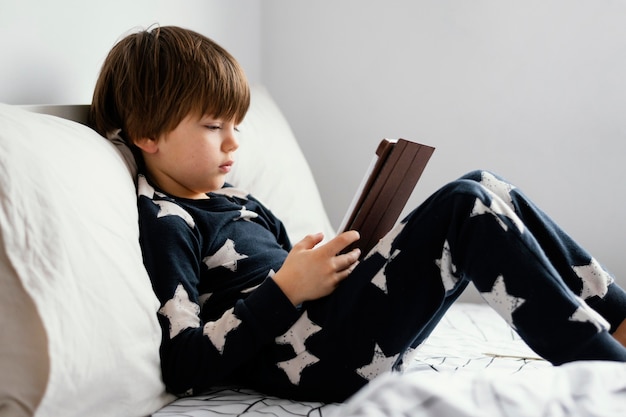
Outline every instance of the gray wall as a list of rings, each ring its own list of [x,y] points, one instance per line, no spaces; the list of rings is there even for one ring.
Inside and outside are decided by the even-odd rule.
[[[626,199],[623,192],[626,169],[626,3],[607,0],[528,0],[520,1],[480,0],[288,1],[272,0],[263,2],[263,78],[290,121],[310,162],[333,223],[337,226],[381,137],[405,137],[438,147],[410,203],[412,207],[444,183],[474,168],[494,170],[517,184],[612,271],[620,276],[622,285],[626,285]]]
[[[611,0],[434,0],[237,0],[152,0],[93,2],[81,0],[0,0],[0,103],[89,103],[97,73],[107,51],[129,28],[157,23],[182,25],[202,32],[225,46],[240,60],[252,81],[265,83],[287,116],[311,164],[332,222],[337,226],[381,137],[406,137],[438,147],[410,203],[411,208],[444,183],[475,167],[495,170],[516,183],[626,284],[626,202],[622,183],[626,176],[626,76],[626,2]]]
[[[239,59],[252,81],[261,82],[261,31],[260,2],[256,0],[186,0],[178,1],[156,0],[110,0],[103,2],[79,0],[0,0],[0,102],[15,104],[64,104],[89,103],[99,70],[106,55],[113,45],[130,30],[138,27],[145,28],[157,23],[163,25],[174,24],[196,30],[214,39],[225,47]]]

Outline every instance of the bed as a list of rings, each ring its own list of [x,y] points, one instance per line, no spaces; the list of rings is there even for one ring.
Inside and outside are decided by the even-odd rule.
[[[196,396],[177,399],[166,393],[160,378],[158,355],[160,331],[156,318],[157,305],[139,253],[134,181],[135,163],[127,152],[84,126],[87,106],[12,106],[0,104],[0,286],[0,328],[4,337],[0,349],[0,416],[147,416],[161,417],[204,416],[499,416],[623,416],[626,411],[626,364],[600,362],[582,362],[555,367],[537,357],[494,311],[483,304],[455,303],[429,338],[413,355],[403,372],[380,376],[343,405],[300,402],[271,397],[240,387],[224,386]],[[240,128],[242,134],[238,162],[228,181],[251,191],[283,219],[294,242],[312,231],[323,230],[327,236],[334,234],[306,161],[286,120],[265,88],[254,85],[250,112]],[[270,164],[255,163],[260,158],[288,154]]]

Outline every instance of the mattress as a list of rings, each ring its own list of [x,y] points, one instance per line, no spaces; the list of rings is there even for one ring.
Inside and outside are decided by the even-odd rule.
[[[488,306],[481,304],[457,303],[451,307],[425,343],[413,352],[404,373],[426,380],[432,375],[462,372],[487,372],[495,374],[508,375],[517,374],[539,369],[552,367],[549,363],[539,358],[499,316]],[[301,402],[267,396],[251,390],[234,387],[219,387],[200,395],[178,399],[156,413],[153,417],[167,417],[190,416],[198,417],[213,416],[320,416],[343,415],[343,405],[312,402]]]

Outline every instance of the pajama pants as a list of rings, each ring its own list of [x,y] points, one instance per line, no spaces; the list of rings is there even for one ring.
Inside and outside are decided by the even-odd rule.
[[[249,383],[257,389],[292,398],[325,401],[342,401],[379,374],[401,366],[403,356],[425,340],[448,308],[471,281],[488,304],[497,311],[535,352],[556,365],[575,360],[603,360],[626,361],[626,349],[609,335],[626,317],[626,294],[602,267],[515,187],[490,172],[475,171],[443,187],[398,224],[361,262],[330,296],[303,304],[301,317],[253,367]]]

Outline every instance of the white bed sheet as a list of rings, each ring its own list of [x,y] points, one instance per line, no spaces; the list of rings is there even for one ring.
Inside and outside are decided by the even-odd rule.
[[[538,357],[500,317],[486,305],[461,303],[452,306],[429,338],[413,355],[404,374],[393,373],[379,377],[345,404],[327,404],[286,400],[264,395],[250,390],[229,387],[219,388],[202,395],[179,399],[157,412],[153,417],[208,416],[275,416],[282,417],[305,416],[331,417],[364,416],[368,417],[401,415],[406,417],[443,416],[537,417],[541,415],[552,416],[596,416],[609,417],[626,415],[626,365],[600,362],[581,362],[559,367],[554,367]]]

